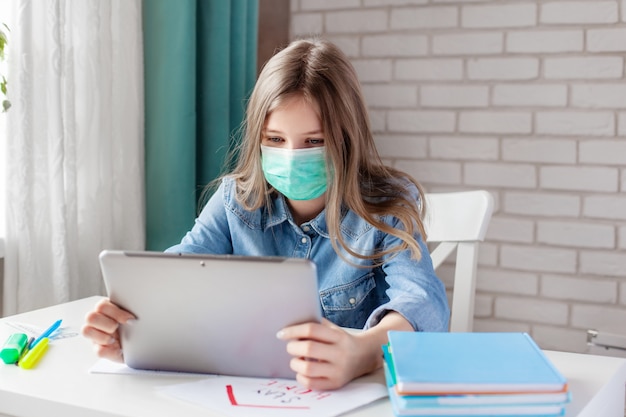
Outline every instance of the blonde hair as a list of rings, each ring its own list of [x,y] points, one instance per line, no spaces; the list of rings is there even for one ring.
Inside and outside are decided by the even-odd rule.
[[[263,68],[247,105],[246,117],[242,129],[243,139],[236,151],[237,163],[230,175],[236,179],[238,201],[248,210],[255,210],[264,206],[269,208],[273,190],[265,180],[261,166],[260,145],[263,131],[268,115],[291,97],[300,96],[317,106],[323,129],[329,180],[326,197],[326,220],[332,245],[340,257],[347,259],[340,249],[360,259],[370,259],[380,264],[381,257],[409,248],[416,259],[421,258],[421,249],[413,235],[417,232],[427,239],[422,220],[426,204],[406,197],[406,186],[413,182],[422,197],[423,191],[419,183],[405,173],[384,165],[375,147],[368,116],[357,75],[352,65],[340,49],[330,42],[320,39],[296,40],[272,57]],[[346,207],[381,231],[399,238],[402,243],[374,254],[357,253],[347,245],[340,231],[342,207]],[[381,218],[388,215],[394,216],[399,222],[397,227],[390,226]],[[403,176],[408,181],[399,181]]]

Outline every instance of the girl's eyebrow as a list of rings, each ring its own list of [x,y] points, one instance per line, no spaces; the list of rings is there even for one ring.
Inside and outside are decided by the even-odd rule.
[[[267,135],[268,134],[285,134],[282,131],[273,129],[265,129],[263,133]],[[323,134],[323,131],[319,129],[316,130],[307,132],[303,132],[302,135],[312,135]]]

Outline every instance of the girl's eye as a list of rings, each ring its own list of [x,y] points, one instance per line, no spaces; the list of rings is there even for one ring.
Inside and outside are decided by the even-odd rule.
[[[278,137],[265,137],[266,141],[273,143],[280,143],[282,140],[282,138]]]
[[[308,140],[308,142],[312,145],[323,145],[324,143],[324,139],[312,139],[314,138]]]

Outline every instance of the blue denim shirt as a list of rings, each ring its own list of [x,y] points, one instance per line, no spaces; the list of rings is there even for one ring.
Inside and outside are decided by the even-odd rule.
[[[409,321],[417,331],[448,331],[449,309],[444,286],[435,274],[426,244],[419,238],[422,255],[420,260],[411,259],[409,250],[402,251],[395,256],[388,256],[381,267],[356,267],[344,261],[333,249],[325,220],[325,210],[310,221],[300,225],[295,224],[283,196],[279,195],[273,199],[271,210],[264,208],[248,212],[236,201],[234,179],[226,177],[210,199],[196,220],[195,224],[178,245],[168,248],[167,252],[225,254],[252,256],[279,256],[311,259],[316,265],[318,273],[319,295],[324,317],[340,326],[354,328],[368,328],[378,323],[387,312],[396,311]],[[348,245],[361,253],[369,253],[397,245],[400,240],[378,230],[351,211],[347,211],[341,220],[341,232]],[[370,265],[371,261],[347,257],[358,265]],[[393,224],[396,219],[391,217],[383,219],[389,224]],[[414,198],[418,198],[418,190],[413,185]]]

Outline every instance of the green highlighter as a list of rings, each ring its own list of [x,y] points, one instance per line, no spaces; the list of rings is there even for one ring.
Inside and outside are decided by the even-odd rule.
[[[16,363],[19,359],[21,354],[27,345],[28,343],[28,336],[23,333],[14,333],[8,338],[0,352],[0,357],[5,364],[12,364]]]

